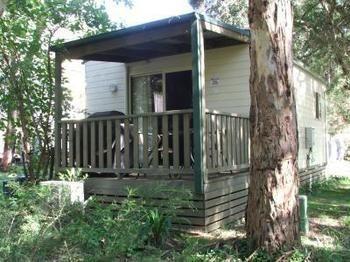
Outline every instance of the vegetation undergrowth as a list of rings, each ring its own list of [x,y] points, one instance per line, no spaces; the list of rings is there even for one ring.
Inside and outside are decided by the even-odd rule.
[[[6,261],[99,261],[106,261],[130,258],[148,252],[157,253],[157,248],[161,248],[173,233],[170,230],[172,223],[175,219],[175,210],[186,206],[190,193],[184,189],[178,190],[170,190],[159,185],[152,188],[153,192],[157,190],[169,198],[169,205],[165,207],[155,205],[147,196],[130,189],[128,199],[110,204],[103,204],[100,199],[93,197],[85,203],[71,203],[64,190],[57,190],[57,188],[37,185],[20,185],[16,183],[11,183],[11,196],[0,196],[0,244],[0,258]]]
[[[311,254],[313,261],[350,261],[350,178],[344,177],[334,177],[324,181],[315,183],[312,187],[312,191],[308,194],[310,226],[310,234],[302,238],[303,245],[308,249]]]
[[[85,203],[72,203],[68,200],[57,195],[59,191],[40,186],[13,184],[11,197],[0,196],[0,209],[7,211],[0,214],[0,258],[6,261],[44,261],[48,260],[65,261],[111,261],[120,260],[143,261],[292,261],[350,261],[350,178],[332,178],[323,182],[314,183],[312,190],[308,195],[309,205],[310,232],[307,236],[303,236],[301,245],[291,251],[281,252],[271,255],[261,250],[249,251],[242,222],[234,227],[230,226],[211,234],[189,234],[171,230],[175,217],[175,212],[184,207],[192,208],[188,201],[190,193],[185,190],[175,190],[156,185],[152,188],[152,193],[158,191],[159,199],[150,198],[151,192],[129,189],[129,197],[125,200],[108,204],[103,203],[96,196]],[[163,194],[168,200],[167,206],[159,204]],[[187,221],[176,221],[183,224]]]

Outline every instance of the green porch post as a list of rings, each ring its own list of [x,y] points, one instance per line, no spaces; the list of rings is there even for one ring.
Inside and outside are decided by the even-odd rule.
[[[63,57],[61,53],[56,52],[55,57],[55,95],[54,104],[55,102],[54,108],[55,110],[54,121],[55,127],[54,125],[55,143],[55,151],[54,160],[55,173],[57,174],[61,161],[61,136],[60,123],[62,116],[62,88],[61,84],[62,78],[62,67]]]
[[[197,193],[204,193],[204,184],[207,179],[206,158],[206,154],[205,147],[206,143],[205,138],[205,88],[204,46],[203,31],[201,22],[198,16],[192,24],[191,27],[192,55],[192,71],[193,105],[194,148],[194,169],[195,191]]]

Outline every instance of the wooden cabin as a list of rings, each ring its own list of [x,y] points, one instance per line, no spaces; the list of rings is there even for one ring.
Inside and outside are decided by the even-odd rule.
[[[55,167],[57,171],[77,167],[90,174],[85,188],[88,195],[100,195],[112,199],[121,199],[126,196],[127,187],[151,187],[160,182],[174,188],[185,187],[193,191],[193,202],[197,209],[180,213],[190,221],[191,228],[209,231],[215,230],[225,223],[244,217],[249,181],[249,110],[250,105],[249,82],[249,31],[226,24],[196,13],[191,13],[65,43],[51,48],[56,54],[56,72]],[[326,140],[325,82],[295,62],[294,70],[299,138],[299,170],[302,183],[316,179],[323,175],[326,163]],[[80,59],[86,61],[86,103],[89,116],[84,119],[62,119],[62,63],[63,59]]]

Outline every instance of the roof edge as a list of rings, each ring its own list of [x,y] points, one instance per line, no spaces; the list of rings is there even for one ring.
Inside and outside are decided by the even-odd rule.
[[[293,60],[293,64],[299,68],[312,76],[323,84],[327,87],[330,84],[318,74],[314,72],[311,70],[300,61],[296,60]]]
[[[168,24],[173,24],[189,22],[196,20],[196,19],[216,25],[232,31],[250,38],[250,31],[246,29],[242,29],[232,25],[224,23],[218,20],[197,12],[192,12],[184,14],[170,17],[159,20],[123,28],[108,32],[103,33],[74,40],[66,42],[56,45],[50,46],[50,51],[59,52],[64,50],[64,49],[89,43],[91,41],[101,41],[110,39],[116,37],[141,31],[146,29],[150,29],[159,27],[164,26]]]
[[[193,20],[196,18],[196,12],[187,13],[182,15],[173,16],[159,20],[149,22],[119,29],[90,36],[70,41],[65,42],[61,44],[50,46],[50,51],[58,52],[63,50],[64,48],[68,48],[79,45],[82,45],[91,41],[101,41],[106,40],[123,35],[127,34],[131,34],[146,29],[150,29],[160,27],[167,24],[175,24]]]

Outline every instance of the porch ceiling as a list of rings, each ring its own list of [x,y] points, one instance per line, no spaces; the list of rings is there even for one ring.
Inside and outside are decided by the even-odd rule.
[[[143,60],[148,60],[153,58],[191,52],[191,25],[194,20],[199,17],[202,23],[204,32],[204,45],[206,49],[216,48],[246,43],[249,41],[249,32],[211,19],[195,13],[184,15],[166,19],[124,29],[65,43],[59,46],[50,47],[52,51],[59,52],[63,54],[66,59],[77,59],[101,61],[120,62],[128,63]]]

